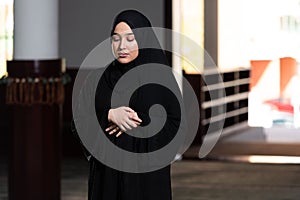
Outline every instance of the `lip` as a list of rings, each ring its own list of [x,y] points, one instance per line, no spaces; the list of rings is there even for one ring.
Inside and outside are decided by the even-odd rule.
[[[126,53],[118,53],[118,56],[122,58],[124,58],[128,56],[130,54]]]

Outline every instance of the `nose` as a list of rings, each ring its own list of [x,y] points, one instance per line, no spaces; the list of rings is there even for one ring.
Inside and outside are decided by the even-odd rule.
[[[120,40],[119,49],[125,49],[126,47],[126,42],[123,38]]]

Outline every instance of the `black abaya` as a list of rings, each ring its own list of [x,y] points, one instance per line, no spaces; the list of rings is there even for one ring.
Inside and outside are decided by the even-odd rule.
[[[170,169],[170,165],[154,171],[143,173],[132,173],[120,171],[107,166],[91,156],[90,163],[89,190],[89,200],[172,200]],[[129,103],[129,107],[136,111],[138,115],[143,121],[141,126],[146,126],[150,123],[149,108],[155,104],[159,104],[165,108],[167,115],[166,121],[162,129],[156,134],[147,138],[139,138],[123,133],[119,138],[114,135],[106,135],[113,144],[127,151],[138,153],[146,153],[155,151],[167,145],[175,136],[178,130],[181,119],[180,105],[175,95],[165,87],[155,84],[148,84],[146,85],[141,85],[132,95]],[[113,25],[112,31],[119,22],[124,22],[128,24],[133,31],[137,40],[139,47],[150,45],[156,49],[150,48],[139,49],[139,55],[135,60],[127,64],[121,64],[116,60],[106,67],[104,72],[98,83],[95,98],[95,108],[98,120],[103,130],[109,126],[108,117],[108,112],[111,108],[111,97],[116,84],[122,76],[134,68],[143,64],[149,64],[149,66],[157,64],[168,65],[165,56],[161,49],[153,31],[136,31],[137,28],[152,27],[147,18],[137,11],[130,10],[122,12],[117,16]],[[148,75],[141,72],[136,78],[135,84],[139,84],[139,80]],[[171,73],[166,77],[161,77],[162,79],[166,78],[172,80],[173,84],[177,86],[175,79]],[[125,91],[115,91],[121,98]]]

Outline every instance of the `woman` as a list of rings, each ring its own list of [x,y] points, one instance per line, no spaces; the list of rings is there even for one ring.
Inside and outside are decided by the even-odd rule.
[[[122,99],[122,95],[127,91],[124,87],[120,90],[116,89],[117,82],[128,72],[146,64],[150,67],[158,64],[163,65],[167,65],[166,58],[152,29],[150,21],[140,12],[133,10],[127,10],[122,12],[115,18],[111,33],[111,41],[112,49],[115,59],[112,63],[108,65],[99,81],[96,92],[95,101],[95,108],[100,125],[112,143],[125,151],[137,153],[146,153],[153,152],[160,149],[171,142],[178,130],[181,118],[180,107],[178,101],[172,92],[158,84],[152,84],[140,85],[130,98],[129,107],[121,104],[112,108],[111,99],[114,92]],[[90,160],[90,165],[89,188],[88,192],[89,200],[168,200],[172,199],[170,172],[170,165],[153,171],[142,173],[130,173],[115,169],[104,164],[92,156]],[[149,115],[149,109],[153,104],[158,104],[164,107],[166,111],[167,117],[163,126],[154,136],[148,129],[143,130],[149,137],[142,138],[133,136],[127,133],[134,130],[139,130],[138,127],[146,127],[150,124],[152,119]],[[134,83],[138,84],[149,75],[141,71],[138,75],[134,77],[135,81]],[[157,74],[160,79],[170,79],[172,84],[178,86],[172,74],[161,77]],[[135,133],[137,134],[142,133],[142,131]]]

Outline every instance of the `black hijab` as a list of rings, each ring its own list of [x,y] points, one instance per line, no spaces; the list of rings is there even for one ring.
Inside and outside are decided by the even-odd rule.
[[[120,22],[124,22],[129,25],[131,29],[134,29],[148,27],[152,27],[152,26],[149,20],[141,13],[135,10],[125,10],[117,15],[113,23],[112,29],[111,31],[111,35],[112,37],[115,28]]]
[[[111,107],[111,101],[112,93],[116,84],[124,74],[136,67],[145,64],[161,64],[168,67],[166,57],[153,30],[150,22],[144,15],[137,11],[133,10],[126,10],[117,15],[112,25],[111,35],[113,35],[115,27],[121,22],[124,22],[129,25],[133,32],[138,43],[139,51],[137,58],[129,63],[123,64],[115,60],[107,67],[99,82],[96,93],[95,103],[98,120],[103,130],[109,126],[107,118],[108,111]],[[179,103],[175,95],[165,87],[155,84],[148,84],[139,87],[132,95],[129,104],[129,106],[137,112],[139,117],[143,120],[141,126],[145,126],[149,124],[151,120],[148,113],[150,108],[153,104],[157,104],[161,105],[166,109],[168,117],[164,126],[160,132],[153,136],[148,138],[137,138],[124,133],[116,139],[115,135],[106,135],[110,140],[121,148],[133,152],[151,152],[161,148],[170,142],[176,134],[178,130],[181,118],[180,107]],[[141,73],[137,78],[137,84],[139,84],[138,80],[148,75]],[[171,73],[169,75],[174,84],[177,84]],[[121,95],[123,91],[118,91]],[[168,77],[160,77],[164,79]]]
[[[125,64],[120,64],[117,60],[113,61],[111,65],[115,66],[118,70],[120,74],[117,72],[113,73],[114,77],[108,77],[112,81],[110,86],[114,86],[116,80],[125,73],[134,67],[149,63],[156,63],[161,64],[168,65],[166,57],[151,27],[152,26],[149,20],[141,13],[135,10],[125,10],[117,15],[113,23],[111,33],[111,37],[113,34],[116,26],[121,22],[125,22],[132,30],[134,34],[138,44],[139,48],[139,53],[137,58],[129,63]]]

